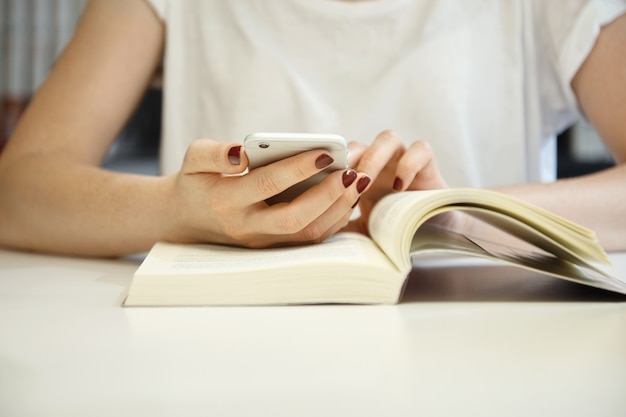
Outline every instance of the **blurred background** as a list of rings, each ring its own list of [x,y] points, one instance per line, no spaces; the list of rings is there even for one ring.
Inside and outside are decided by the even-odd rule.
[[[87,0],[0,0],[0,151],[7,141],[20,115],[29,99],[43,81],[58,55],[71,37],[78,19]],[[138,109],[112,148],[103,165],[110,169],[151,174],[157,174],[158,145],[160,134],[161,102],[161,90],[154,86],[147,93]],[[613,161],[592,128],[584,122],[580,122],[560,135],[558,139],[558,177],[569,177],[595,171],[612,165]]]

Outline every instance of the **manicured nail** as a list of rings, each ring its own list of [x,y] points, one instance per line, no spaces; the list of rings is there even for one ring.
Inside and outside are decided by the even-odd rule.
[[[316,159],[315,164],[316,168],[321,169],[325,168],[332,164],[334,161],[332,157],[330,155],[326,154],[322,154]]]
[[[368,176],[363,176],[365,177],[360,178],[357,184],[356,189],[357,187],[357,192],[361,193],[366,189],[369,184],[371,180]]]
[[[396,191],[400,191],[402,189],[403,185],[403,183],[401,179],[397,177],[396,177],[393,185],[393,189]]]
[[[241,161],[240,157],[241,153],[241,146],[235,146],[230,148],[228,152],[228,156],[229,162],[233,165],[239,165]]]
[[[353,209],[357,206],[360,201],[361,197],[360,196],[351,208],[352,209]]]
[[[345,188],[347,188],[352,184],[353,184],[357,177],[357,172],[351,169],[349,169],[345,171],[344,172],[342,176],[342,181]]]

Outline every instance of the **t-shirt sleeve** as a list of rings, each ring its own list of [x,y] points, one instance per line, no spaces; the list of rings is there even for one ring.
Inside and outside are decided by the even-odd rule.
[[[626,12],[626,0],[586,0],[548,1],[542,0],[538,2],[541,37],[547,46],[552,68],[556,73],[561,83],[561,88],[570,104],[576,104],[576,100],[571,87],[571,81],[593,48],[602,27]]]

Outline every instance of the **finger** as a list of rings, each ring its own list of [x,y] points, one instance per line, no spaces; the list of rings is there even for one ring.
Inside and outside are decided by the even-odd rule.
[[[357,219],[351,221],[341,229],[339,230],[342,232],[351,232],[358,233],[366,235],[368,234],[367,228],[364,223],[361,219]]]
[[[341,230],[349,221],[351,215],[351,211],[348,211],[341,216],[334,224],[323,220],[325,216],[319,218],[310,224],[301,231],[295,234],[288,236],[286,240],[292,243],[297,243],[301,244],[306,243],[319,243]]]
[[[232,142],[230,143],[218,142],[208,139],[197,139],[188,148],[184,158],[182,170],[184,174],[203,173],[212,173],[235,174],[243,172],[247,164],[247,159],[241,152],[242,144]]]
[[[429,143],[424,141],[415,141],[410,145],[408,150],[402,156],[398,162],[396,173],[396,177],[393,187],[395,191],[402,191],[408,189],[429,189],[444,188],[447,186],[441,175],[437,165],[433,151]]]
[[[353,141],[348,143],[348,167],[356,167],[360,160],[360,159],[367,148],[367,145],[361,142]]]
[[[329,237],[343,230],[349,224],[352,212],[355,209],[351,209],[350,211],[346,213],[334,224],[329,228],[327,230],[325,234],[321,236],[318,240],[314,241],[314,243],[318,243],[323,241]]]
[[[302,153],[262,167],[257,168],[249,172],[245,177],[246,183],[245,182],[246,191],[243,196],[247,203],[252,203],[262,201],[274,196],[294,185],[320,172],[329,166],[334,162],[332,157],[325,150],[314,150]]]
[[[292,238],[304,241],[314,241],[318,239],[332,227],[346,216],[350,215],[352,208],[359,197],[359,193],[356,188],[356,184],[361,177],[353,169],[340,172],[335,172],[331,174],[319,184],[313,187],[289,203],[277,204],[264,211],[265,219],[262,223],[264,228],[262,232],[268,234],[276,234],[293,235]]]
[[[402,154],[404,150],[404,144],[396,134],[390,130],[386,130],[379,134],[371,145],[362,154],[358,163],[356,170],[368,174],[372,179],[376,179],[380,173],[390,161]]]
[[[320,242],[344,228],[348,224],[357,205],[360,199],[358,192],[355,200],[354,188],[345,193],[332,205],[322,215],[318,217],[300,233],[300,239],[312,242]],[[358,176],[356,183],[363,176]]]

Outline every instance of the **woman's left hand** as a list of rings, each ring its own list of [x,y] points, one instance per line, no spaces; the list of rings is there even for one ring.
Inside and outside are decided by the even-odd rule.
[[[393,192],[409,190],[438,189],[448,188],[438,169],[431,147],[426,141],[415,141],[407,148],[402,140],[392,131],[387,130],[380,133],[370,146],[357,142],[351,142],[349,146],[349,165],[358,172],[366,173],[371,180],[368,184],[357,184],[366,190],[361,194],[359,202],[361,217],[350,222],[344,231],[357,231],[368,235],[367,224],[372,208],[382,197]]]

